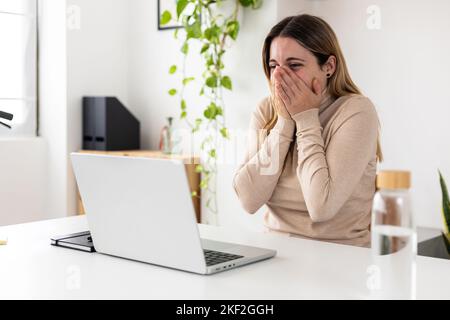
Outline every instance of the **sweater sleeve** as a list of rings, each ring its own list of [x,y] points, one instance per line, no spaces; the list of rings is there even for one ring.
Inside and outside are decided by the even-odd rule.
[[[324,146],[324,141],[322,137],[322,129],[319,119],[319,109],[312,109],[293,116],[297,129],[296,137],[297,141],[298,161],[297,174],[303,193],[309,214],[313,222],[322,222],[332,219],[352,194],[370,161],[376,154],[378,131],[378,119],[375,108],[368,98],[357,96],[351,98],[340,107],[342,109],[336,119],[331,139],[326,150]]]
[[[252,115],[248,132],[247,148],[244,161],[240,164],[233,178],[233,187],[244,209],[249,213],[253,214],[271,198],[274,189],[282,172],[284,162],[289,148],[295,137],[295,121],[279,117],[274,127],[268,136],[263,128],[270,119],[271,110],[267,98],[261,102],[256,110]],[[265,137],[261,144],[259,141],[261,134]]]

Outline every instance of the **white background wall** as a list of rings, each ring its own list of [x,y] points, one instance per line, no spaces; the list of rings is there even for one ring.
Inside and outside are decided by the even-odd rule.
[[[45,201],[41,214],[47,218],[62,217],[68,213],[67,202],[68,197],[67,188],[67,95],[67,57],[65,20],[66,5],[64,0],[56,3],[52,0],[42,0],[39,4],[40,23],[39,29],[39,122],[41,139],[45,140],[44,159],[44,177],[42,189],[45,194]],[[20,221],[26,219],[34,221],[36,217],[19,203],[15,203],[16,207],[20,208],[21,214],[14,218]],[[19,192],[26,197],[32,198],[32,194]],[[42,172],[42,168],[34,167],[38,172]]]
[[[75,152],[82,149],[82,96],[115,96],[128,106],[128,37],[129,33],[128,22],[128,9],[130,1],[122,0],[67,0],[68,15],[67,42],[67,139],[67,152]],[[68,214],[76,214],[76,184],[69,160],[67,158],[68,173],[67,184],[68,200],[67,198]],[[76,13],[80,14],[79,19]]]
[[[383,150],[385,155],[385,162],[381,165],[381,169],[404,169],[412,171],[413,181],[412,193],[415,213],[419,225],[441,227],[441,196],[437,171],[439,167],[450,182],[450,158],[448,120],[450,116],[450,103],[448,97],[450,62],[448,55],[450,44],[447,40],[450,30],[450,2],[445,0],[426,1],[420,0],[371,0],[307,1],[307,6],[301,5],[294,1],[282,0],[283,4],[280,8],[280,18],[285,16],[303,12],[311,13],[322,17],[331,24],[338,36],[353,78],[367,96],[371,98],[377,107],[381,121]],[[372,5],[378,5],[381,15],[381,28],[377,30],[368,30],[366,23],[369,16],[366,9]]]
[[[28,221],[32,219],[36,220],[48,218],[48,214],[44,211],[45,205],[45,200],[47,192],[45,188],[46,150],[47,150],[44,139],[12,139],[0,141],[0,166],[1,170],[0,189],[0,226],[5,225]]]
[[[247,128],[251,113],[260,99],[267,95],[267,87],[260,63],[261,48],[264,37],[274,23],[285,16],[305,12],[322,16],[333,26],[339,38],[354,80],[375,103],[379,111],[382,128],[382,142],[386,160],[382,168],[412,169],[414,208],[419,225],[441,227],[440,194],[436,168],[441,168],[450,181],[450,154],[445,143],[449,137],[445,125],[449,116],[448,103],[445,95],[450,64],[446,56],[450,45],[445,40],[450,31],[450,23],[445,15],[450,11],[450,2],[443,0],[430,2],[418,0],[380,0],[375,2],[363,0],[315,1],[267,0],[259,11],[246,10],[241,18],[242,28],[238,41],[226,55],[227,73],[233,78],[235,90],[226,94],[228,127],[237,130]],[[68,0],[66,4],[79,6],[81,14],[80,30],[66,30],[61,34],[66,11],[62,0],[53,9],[53,32],[57,32],[53,42],[41,43],[48,54],[46,64],[41,65],[41,72],[47,72],[43,94],[44,100],[41,106],[43,129],[43,141],[40,146],[23,148],[16,142],[1,147],[0,152],[10,156],[0,158],[12,170],[0,182],[0,192],[3,209],[0,216],[0,224],[68,215],[75,213],[75,184],[68,160],[68,153],[81,148],[81,96],[86,95],[114,95],[119,97],[142,122],[142,140],[144,148],[157,148],[160,130],[167,116],[177,116],[179,112],[178,101],[167,95],[167,90],[178,82],[166,73],[170,64],[180,62],[179,45],[173,38],[172,31],[156,31],[156,2],[149,0]],[[219,173],[219,206],[222,224],[246,228],[258,229],[260,216],[252,217],[244,213],[231,187],[232,175],[237,163],[221,165]],[[377,4],[381,10],[381,30],[368,30],[366,26],[368,5]],[[190,56],[188,71],[194,75],[201,66],[199,58]],[[187,99],[203,107],[194,90]],[[23,172],[26,166],[28,174],[12,174]]]

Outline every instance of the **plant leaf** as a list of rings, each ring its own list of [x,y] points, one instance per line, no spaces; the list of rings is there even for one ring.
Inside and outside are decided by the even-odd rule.
[[[205,118],[209,119],[213,118],[212,117],[210,109],[206,109],[204,112],[204,114],[203,114]]]
[[[197,39],[201,38],[202,34],[201,27],[201,23],[200,18],[198,15],[195,21],[195,22],[186,26],[187,38],[188,39],[193,38]]]
[[[226,27],[226,31],[230,36],[233,40],[235,40],[237,39],[240,28],[239,22],[237,20],[233,20],[228,22]]]
[[[206,79],[206,85],[211,88],[216,88],[217,86],[217,77],[215,76],[211,76]]]
[[[229,90],[232,90],[232,82],[229,76],[225,76],[223,77],[222,77],[221,81],[221,85],[225,88]]]
[[[208,186],[208,181],[204,180],[203,179],[200,183],[200,188],[202,189],[206,189]]]
[[[173,96],[177,94],[177,90],[175,89],[170,89],[168,93],[169,93],[169,95]]]
[[[211,120],[215,119],[218,113],[217,107],[215,103],[211,102],[210,104],[204,112],[204,117],[210,120]]]
[[[187,106],[186,101],[183,99],[181,102],[181,108],[183,111],[186,110]]]
[[[178,0],[177,5],[177,17],[179,18],[182,13],[188,4],[190,2],[187,0]]]
[[[446,235],[450,233],[450,204],[448,190],[444,179],[440,171],[437,172],[439,172],[440,182],[442,194],[442,210],[444,221],[445,231]]]
[[[221,29],[218,25],[214,25],[209,28],[207,28],[204,32],[204,38],[206,38],[209,42],[217,44],[221,42],[220,41],[219,37],[221,33]]]
[[[183,47],[182,45],[181,51],[183,54],[187,55],[189,51],[189,46],[188,42],[184,42]]]
[[[172,65],[169,70],[169,74],[174,74],[177,70],[177,66],[176,65]]]
[[[254,0],[239,0],[239,2],[240,2],[242,6],[247,7],[251,6],[252,5]]]
[[[205,46],[204,44],[200,52],[202,54],[208,50],[209,50],[210,46],[209,44],[205,44]]]
[[[208,55],[210,56],[207,56],[206,62],[206,66],[209,67],[213,65],[214,65],[214,59],[212,55]]]
[[[262,0],[239,0],[240,4],[245,7],[250,7],[250,6],[254,9],[259,9],[262,5]]]
[[[448,234],[443,234],[443,236],[445,243],[448,254],[450,254],[450,233],[446,233]]]
[[[226,128],[222,128],[220,131],[220,132],[223,137],[223,138],[228,139],[229,137],[228,133],[228,129]]]
[[[261,8],[262,4],[263,1],[261,0],[253,0],[252,8],[254,9],[258,9]]]
[[[192,130],[192,133],[194,133],[198,131],[199,131],[200,127],[200,126],[202,123],[203,119],[201,118],[197,118],[195,121],[195,126]]]
[[[195,77],[189,77],[184,79],[183,80],[183,85],[185,85],[185,86],[192,81],[196,80],[195,79]]]
[[[162,14],[160,19],[160,23],[161,25],[165,25],[170,22],[172,18],[172,14],[167,10],[165,10]]]

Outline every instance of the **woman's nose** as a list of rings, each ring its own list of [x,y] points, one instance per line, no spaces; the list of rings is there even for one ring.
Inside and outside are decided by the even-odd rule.
[[[274,71],[277,71],[278,74],[282,69],[286,70],[285,69],[290,67],[283,65],[278,65],[276,66]]]
[[[273,74],[275,77],[279,77],[280,76],[281,68],[282,67],[277,66],[274,70]]]

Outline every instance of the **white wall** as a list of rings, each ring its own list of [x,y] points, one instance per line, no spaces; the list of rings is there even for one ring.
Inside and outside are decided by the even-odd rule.
[[[67,100],[67,72],[66,28],[66,1],[40,0],[39,5],[40,10],[39,41],[39,117],[40,135],[46,141],[45,160],[45,181],[44,188],[45,204],[42,214],[45,218],[64,217],[67,212],[67,164],[66,160],[67,148],[67,110],[66,106]],[[30,211],[22,214],[30,220],[36,220]],[[40,167],[34,170],[41,171]]]
[[[128,103],[128,13],[129,0],[67,0],[68,16],[67,41],[67,115],[66,124],[68,133],[67,140],[67,152],[65,156],[67,165],[67,215],[73,215],[76,211],[76,185],[68,154],[82,149],[82,96],[117,96],[126,106],[130,107]]]
[[[160,128],[165,124],[165,118],[169,116],[176,116],[178,112],[178,104],[175,99],[171,99],[167,93],[174,83],[168,75],[168,70],[171,64],[180,61],[179,46],[173,37],[173,31],[157,32],[157,25],[156,1],[135,0],[129,2],[129,66],[128,85],[130,105],[135,110],[137,118],[141,121],[141,135],[142,147],[154,149],[158,146],[158,137]],[[193,66],[197,65],[194,60]]]
[[[413,179],[412,193],[415,213],[419,225],[441,228],[442,224],[441,215],[441,198],[437,171],[439,167],[450,182],[450,150],[447,146],[450,139],[448,124],[450,117],[450,105],[448,97],[450,62],[448,55],[450,44],[447,40],[450,30],[450,2],[445,0],[426,1],[420,0],[381,0],[375,1],[363,0],[309,1],[308,6],[300,5],[295,1],[285,1],[279,18],[299,12],[306,12],[320,16],[330,23],[337,33],[353,78],[367,96],[371,98],[376,105],[380,116],[382,131],[382,145],[386,158],[380,169],[404,169],[412,171]],[[381,30],[369,30],[366,25],[368,17],[367,8],[375,3],[381,11]]]
[[[1,170],[0,189],[0,226],[23,222],[31,220],[39,220],[47,217],[44,211],[46,194],[45,185],[46,166],[45,162],[47,150],[44,139],[7,139],[0,141],[0,166]]]

